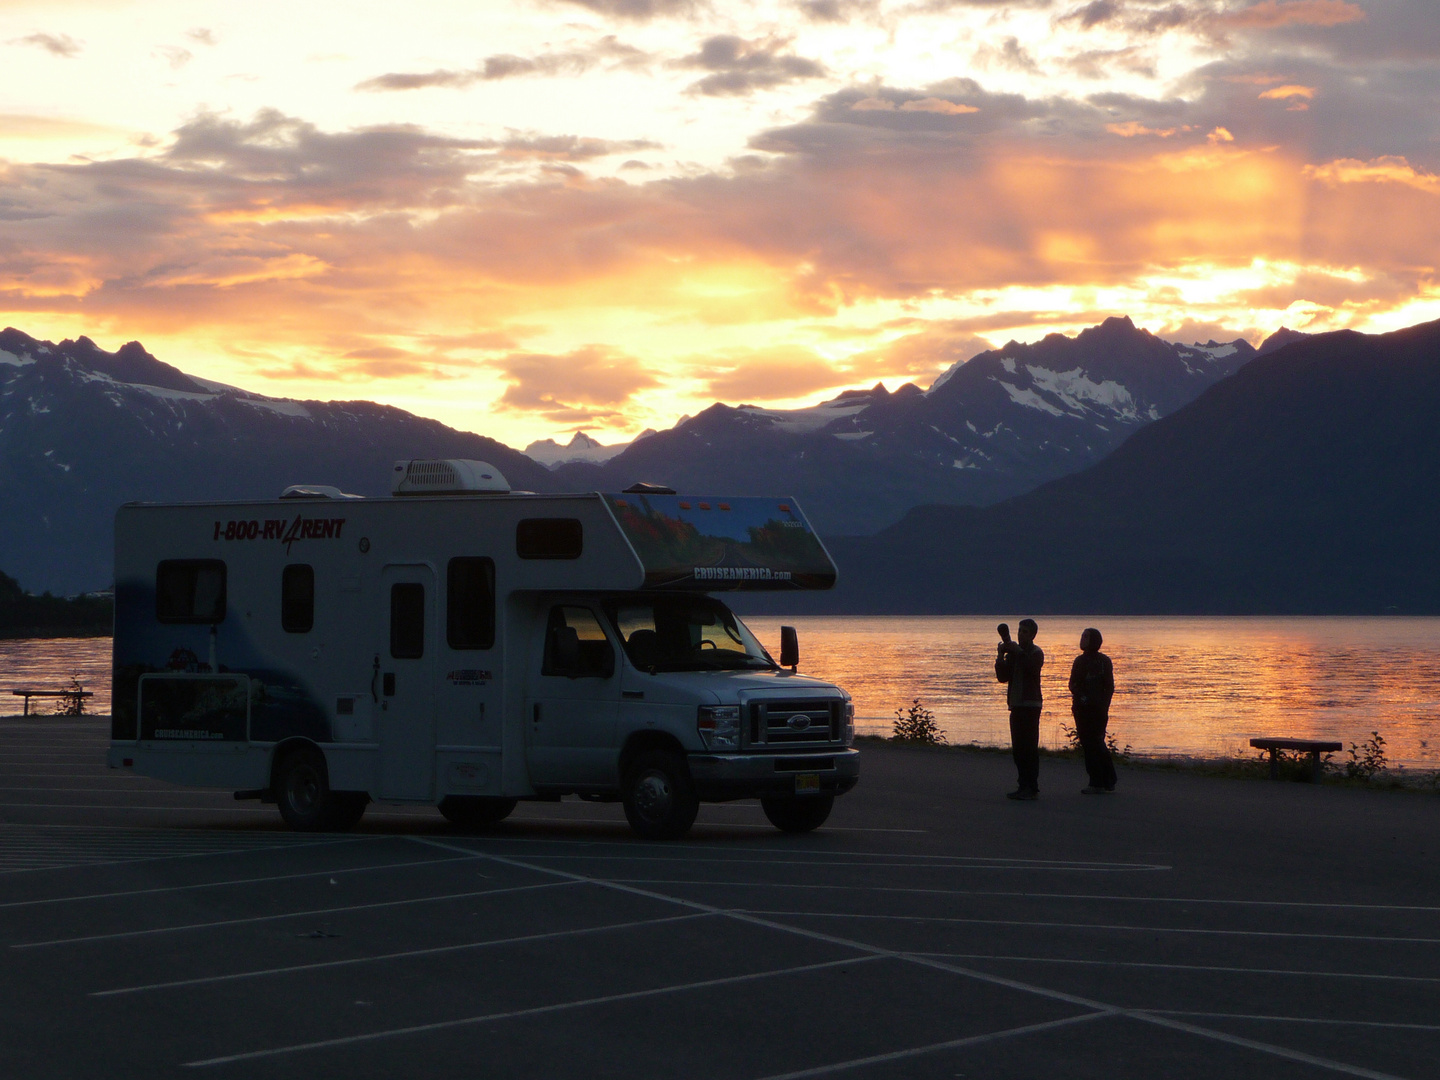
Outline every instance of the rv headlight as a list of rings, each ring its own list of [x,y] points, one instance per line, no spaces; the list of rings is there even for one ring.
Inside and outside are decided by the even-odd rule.
[[[853,700],[846,700],[843,709],[844,723],[843,727],[844,743],[847,747],[852,745],[855,737],[855,725],[854,721],[855,713]]]
[[[708,750],[733,750],[739,748],[740,736],[740,710],[738,706],[700,706],[698,712],[697,729]]]

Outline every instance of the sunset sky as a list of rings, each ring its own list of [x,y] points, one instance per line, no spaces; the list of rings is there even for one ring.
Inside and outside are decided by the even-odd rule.
[[[1387,330],[1440,316],[1440,6],[1433,0],[808,0],[745,3],[690,0],[470,0],[464,3],[0,1],[0,323],[55,340],[86,334],[110,350],[133,338],[187,372],[278,396],[383,400],[516,445],[582,428],[610,443],[721,401],[795,406],[859,385],[920,383],[990,345],[1072,331],[1118,313],[1167,338],[1260,337],[1278,328]]]

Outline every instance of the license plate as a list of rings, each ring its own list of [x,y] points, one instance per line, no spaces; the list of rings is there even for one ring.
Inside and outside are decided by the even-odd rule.
[[[820,778],[818,773],[802,773],[795,776],[795,794],[820,794]]]

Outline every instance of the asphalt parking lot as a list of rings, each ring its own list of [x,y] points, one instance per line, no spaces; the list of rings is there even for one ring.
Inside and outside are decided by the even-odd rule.
[[[867,748],[861,783],[820,832],[795,839],[768,828],[756,804],[708,805],[686,841],[659,845],[632,839],[617,807],[579,802],[524,805],[499,829],[471,836],[451,830],[434,810],[373,807],[356,833],[324,836],[285,833],[274,809],[106,770],[103,721],[0,720],[0,1075],[19,1077],[673,1077],[748,1080],[809,1077],[1440,1077],[1440,797],[1124,770],[1115,797],[1084,797],[1079,763],[1045,761],[1039,803],[1004,801],[1013,776],[1004,756]]]

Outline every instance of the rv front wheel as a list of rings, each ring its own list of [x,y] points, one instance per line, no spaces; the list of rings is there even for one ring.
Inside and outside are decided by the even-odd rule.
[[[447,796],[441,800],[438,807],[442,815],[453,824],[461,828],[476,829],[496,824],[508,816],[515,808],[517,800],[511,798],[459,796]]]
[[[824,794],[793,797],[769,797],[761,799],[762,808],[767,818],[774,826],[782,831],[793,833],[802,833],[812,831],[822,825],[828,818],[833,807],[834,794]]]
[[[647,839],[677,839],[689,831],[698,813],[698,800],[683,760],[676,753],[660,750],[652,750],[638,755],[629,768],[623,787],[623,803],[627,820],[634,831]]]
[[[321,831],[330,828],[333,797],[328,787],[327,773],[323,757],[315,749],[300,749],[288,753],[276,768],[275,791],[277,805],[283,819],[290,828],[299,831]]]

